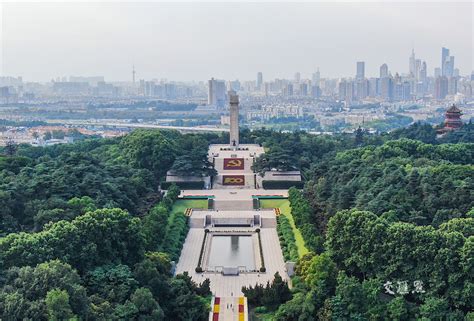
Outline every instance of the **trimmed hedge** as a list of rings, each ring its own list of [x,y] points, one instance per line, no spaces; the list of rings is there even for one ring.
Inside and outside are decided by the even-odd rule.
[[[166,190],[173,184],[177,185],[180,189],[204,189],[204,182],[202,181],[186,181],[182,182],[162,182],[161,185],[160,184],[162,190]]]
[[[288,189],[292,187],[299,188],[297,189],[301,189],[305,186],[303,181],[278,181],[262,180],[262,185],[264,189]]]
[[[262,265],[260,269],[259,269],[262,273],[266,272],[265,264],[264,260],[263,251],[262,242],[261,238],[260,229],[257,229],[256,232],[258,236],[259,248],[260,252],[261,264]]]
[[[198,266],[197,266],[195,271],[198,273],[202,273],[203,270],[201,266],[202,264],[202,259],[204,252],[205,245],[206,239],[208,235],[209,231],[209,229],[205,229],[205,233],[203,239],[200,252],[198,263]]]
[[[169,219],[168,228],[165,234],[162,251],[168,254],[171,260],[176,261],[178,260],[188,231],[189,227],[187,223],[187,218],[184,213],[173,213]]]
[[[277,217],[277,232],[279,237],[280,243],[285,260],[288,261],[296,262],[299,258],[298,254],[298,250],[296,245],[296,241],[294,235],[293,230],[289,221],[287,217],[281,215]]]

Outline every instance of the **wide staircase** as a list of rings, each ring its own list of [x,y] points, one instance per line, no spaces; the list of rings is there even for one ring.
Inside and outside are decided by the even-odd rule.
[[[216,199],[214,202],[214,209],[220,211],[250,211],[254,209],[253,206],[253,200],[251,199],[247,200],[235,199],[237,200],[229,199]]]
[[[248,309],[247,298],[243,297],[232,297],[213,297],[211,301],[211,311],[209,317],[209,321],[248,321]]]

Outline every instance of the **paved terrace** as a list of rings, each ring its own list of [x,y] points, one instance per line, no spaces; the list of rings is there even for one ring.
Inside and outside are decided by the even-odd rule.
[[[220,273],[207,272],[201,273],[196,273],[195,269],[197,265],[204,236],[204,228],[191,228],[188,233],[176,270],[178,274],[187,271],[195,282],[200,283],[209,278],[211,282],[211,290],[215,296],[222,297],[242,296],[241,287],[258,284],[265,284],[272,281],[275,273],[279,272],[283,279],[290,281],[287,276],[276,229],[272,228],[265,228],[261,229],[261,233],[262,243],[266,273],[243,273],[236,276],[224,276]],[[242,231],[248,231],[248,229],[243,228]],[[232,228],[232,230],[238,230],[238,228]]]
[[[232,189],[234,190],[226,189],[221,190],[217,189],[210,190],[182,190],[181,197],[197,195],[213,195],[215,200],[233,200],[237,201],[242,200],[247,200],[251,199],[253,195],[272,196],[276,195],[283,197],[288,197],[288,190],[274,190],[252,189]]]
[[[274,210],[268,209],[264,210],[260,210],[256,211],[257,210],[245,211],[231,211],[233,210],[225,211],[218,211],[198,210],[194,210],[192,213],[191,218],[204,219],[208,215],[212,215],[212,217],[221,218],[252,218],[257,214],[261,216],[261,218],[275,218]]]
[[[254,154],[258,156],[264,153],[264,148],[256,144],[240,144],[239,146],[240,150],[221,150],[221,148],[229,148],[229,144],[213,144],[209,146],[209,156],[219,154],[219,158],[231,158],[232,155],[237,155],[237,157],[249,157]]]

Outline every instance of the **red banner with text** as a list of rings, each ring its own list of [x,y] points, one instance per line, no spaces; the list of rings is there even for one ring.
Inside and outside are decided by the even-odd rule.
[[[245,176],[243,175],[224,175],[222,184],[224,185],[228,185],[241,186],[245,185]]]
[[[244,168],[244,158],[224,158],[224,170],[243,170]]]

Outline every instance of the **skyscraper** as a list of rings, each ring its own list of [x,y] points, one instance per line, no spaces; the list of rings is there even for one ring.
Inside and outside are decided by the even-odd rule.
[[[412,49],[412,53],[410,57],[409,58],[409,74],[414,77],[416,76],[416,61],[414,49]]]
[[[419,80],[422,82],[426,82],[427,76],[427,66],[426,61],[423,61],[423,62],[420,69],[419,74]]]
[[[388,77],[388,68],[387,63],[386,65],[385,63],[381,65],[380,70],[380,78]]]
[[[308,84],[306,83],[301,83],[299,87],[299,95],[302,96],[307,96],[308,94]]]
[[[132,79],[133,85],[135,85],[135,81],[136,73],[134,65],[132,67]]]
[[[356,79],[364,79],[365,77],[365,62],[361,61],[359,62],[357,62],[357,68]]]
[[[315,73],[313,73],[312,78],[312,82],[314,86],[319,86],[320,84],[320,74],[319,67]]]
[[[451,77],[454,75],[454,56],[450,56],[446,58],[445,65],[445,72],[444,76]]]
[[[263,80],[263,76],[262,72],[258,72],[257,75],[257,89],[260,90],[262,89]]]
[[[436,99],[445,99],[448,93],[448,78],[444,76],[439,76],[441,77],[436,78],[435,84],[435,88],[434,95]]]
[[[441,76],[446,76],[446,69],[445,71],[446,66],[446,62],[449,56],[449,49],[444,47],[442,47],[441,68]]]
[[[388,76],[386,77],[381,78],[380,83],[380,92],[382,97],[387,100],[390,101],[393,99],[393,88],[394,83],[392,78]]]
[[[225,81],[223,80],[217,80],[213,78],[212,79],[208,81],[208,104],[214,106],[222,108],[225,106],[226,94],[226,90]]]
[[[296,72],[295,75],[295,82],[298,83],[299,83],[301,79],[301,75],[300,72]]]

